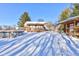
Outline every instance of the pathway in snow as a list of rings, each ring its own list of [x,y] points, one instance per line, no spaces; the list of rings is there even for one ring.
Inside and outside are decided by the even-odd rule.
[[[73,38],[69,37],[66,35],[62,33],[62,34],[54,32],[47,32],[33,33],[29,33],[31,32],[28,33],[21,36],[15,37],[17,38],[9,39],[0,39],[0,55],[3,56],[58,56],[63,55],[61,56],[65,55],[69,56],[74,55],[79,56],[79,40],[73,40]]]

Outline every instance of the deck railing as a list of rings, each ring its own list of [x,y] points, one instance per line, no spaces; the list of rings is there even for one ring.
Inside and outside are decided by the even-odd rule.
[[[10,27],[6,26],[8,27],[0,27],[0,38],[12,38],[16,37],[20,35],[22,35],[22,33],[23,33],[25,28],[23,27]]]

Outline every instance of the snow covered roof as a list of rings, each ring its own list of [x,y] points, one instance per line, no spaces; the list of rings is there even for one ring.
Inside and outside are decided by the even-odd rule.
[[[48,22],[37,22],[27,21],[25,24],[25,25],[30,24],[44,24]]]
[[[62,23],[73,20],[76,18],[79,18],[79,14],[78,16],[72,17],[69,18],[63,21],[62,21],[58,23]]]

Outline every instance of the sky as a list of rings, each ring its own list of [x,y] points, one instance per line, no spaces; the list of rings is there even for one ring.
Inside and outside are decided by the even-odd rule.
[[[20,16],[25,12],[29,12],[28,13],[32,21],[38,21],[38,19],[44,19],[44,21],[49,22],[55,23],[59,20],[59,16],[63,10],[69,7],[70,7],[71,4],[65,3],[3,3],[1,4],[0,2],[0,25],[16,25],[19,20]]]

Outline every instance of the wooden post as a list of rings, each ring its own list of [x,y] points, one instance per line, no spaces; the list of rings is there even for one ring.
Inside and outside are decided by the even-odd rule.
[[[10,32],[8,32],[9,34],[9,39],[10,37]]]
[[[76,32],[74,28],[76,27],[76,21],[74,19],[74,24],[73,33],[74,31],[73,35],[75,35],[75,31]]]
[[[66,25],[66,35],[67,33],[67,23]]]

